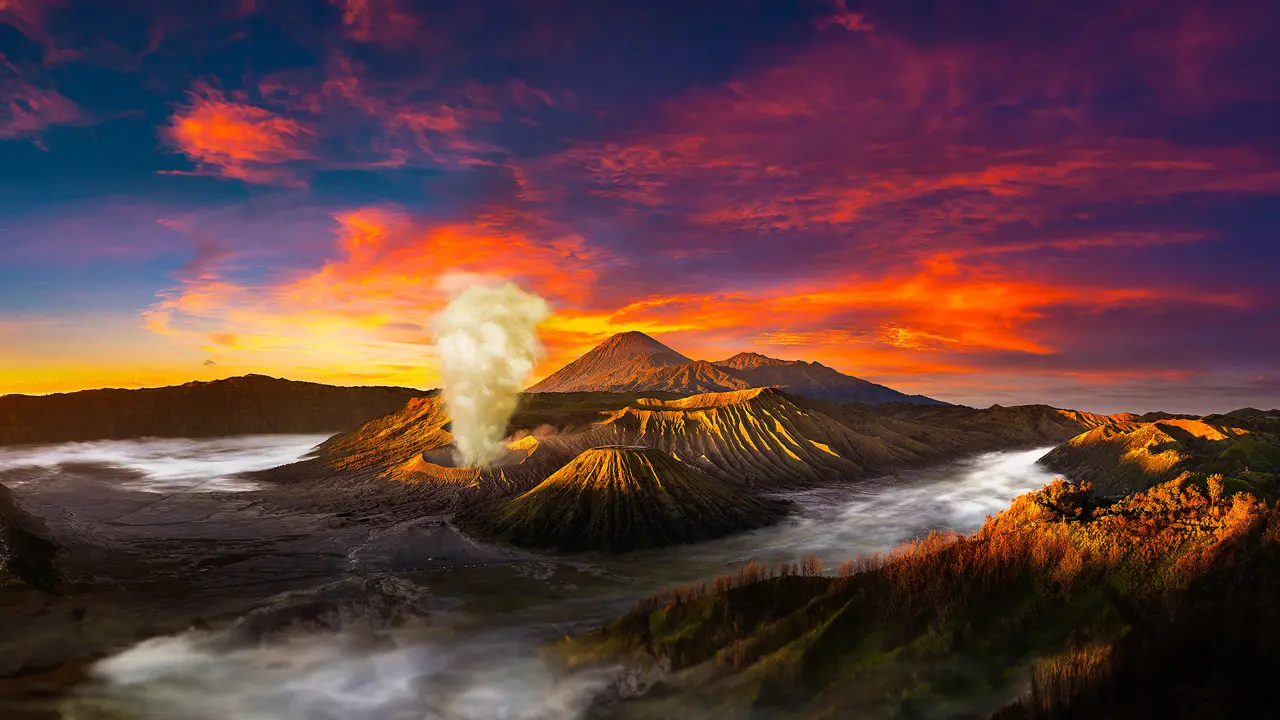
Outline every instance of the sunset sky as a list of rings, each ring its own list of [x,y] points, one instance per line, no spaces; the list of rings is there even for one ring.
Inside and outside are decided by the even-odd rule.
[[[0,393],[168,384],[254,372],[341,384],[434,385],[430,322],[444,300],[436,284],[450,270],[504,275],[549,298],[557,314],[544,328],[543,376],[618,330],[642,330],[691,357],[716,360],[743,350],[814,361],[902,390],[967,404],[1038,402],[1097,411],[1209,411],[1280,405],[1280,15],[1274,2],[1111,2],[601,1],[225,0],[0,0]]]

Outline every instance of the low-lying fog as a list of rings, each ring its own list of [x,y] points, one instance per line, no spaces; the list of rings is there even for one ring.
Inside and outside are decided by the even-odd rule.
[[[266,469],[297,461],[326,439],[328,435],[254,435],[206,439],[156,438],[66,443],[58,445],[0,448],[0,472],[30,467],[55,468],[65,465],[95,465],[128,471],[132,477],[123,485],[128,489],[161,493],[191,489],[227,492],[254,490],[254,484],[238,478],[239,474]],[[15,486],[18,482],[6,481],[7,485]]]
[[[105,706],[114,708],[107,717],[177,720],[389,720],[396,718],[559,720],[583,717],[592,700],[619,682],[618,668],[564,675],[539,659],[538,646],[568,633],[579,632],[623,613],[638,600],[662,588],[716,576],[754,558],[770,564],[816,552],[830,570],[856,554],[886,550],[933,529],[973,530],[1017,495],[1044,485],[1053,475],[1035,463],[1048,449],[986,454],[940,467],[898,473],[881,479],[790,494],[796,505],[795,518],[778,526],[701,545],[616,556],[537,557],[510,564],[398,575],[424,589],[440,607],[421,625],[391,632],[380,643],[356,642],[346,633],[297,634],[263,643],[235,642],[225,629],[151,639],[96,665],[97,682],[65,707],[67,720],[96,720]],[[221,442],[153,441],[109,444],[112,463],[144,471],[150,477],[184,478],[191,485],[240,470],[294,459],[316,442],[315,438],[263,438]],[[67,445],[40,457],[82,462]],[[203,480],[194,476],[200,466],[208,471]]]

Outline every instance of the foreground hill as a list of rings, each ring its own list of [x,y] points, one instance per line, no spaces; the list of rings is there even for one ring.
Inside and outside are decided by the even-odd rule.
[[[1257,716],[1256,707],[1274,707],[1271,677],[1277,655],[1275,602],[1280,596],[1280,515],[1264,496],[1227,491],[1227,480],[1175,480],[1115,501],[1095,496],[1086,488],[1058,481],[1021,497],[971,536],[932,535],[884,556],[855,558],[826,573],[819,557],[767,568],[752,563],[711,583],[679,588],[653,598],[612,624],[559,645],[568,666],[624,664],[639,691],[610,708],[609,717],[637,719],[679,716],[754,718],[966,717],[1019,718],[1216,718]]]
[[[133,390],[105,389],[42,396],[8,395],[0,397],[0,445],[35,444],[146,437],[205,437],[265,433],[319,433],[350,429],[381,415],[401,409],[409,399],[425,394],[421,391],[395,387],[341,387],[251,375],[210,382],[195,382],[177,386]]]
[[[1143,489],[1174,478],[1218,474],[1235,476],[1246,482],[1268,486],[1280,480],[1280,415],[1272,416],[1260,411],[1237,412],[1200,418],[1169,417],[1149,422],[1133,422],[1095,428],[1074,438],[1053,450],[1042,460],[1046,466],[1077,481],[1089,482],[1102,493],[1120,494]]]
[[[619,551],[706,540],[771,524],[786,514],[786,503],[754,497],[738,486],[713,478],[659,450],[646,447],[611,446],[587,449],[533,489],[517,497],[465,513],[460,525],[466,530],[519,545],[577,550],[600,549]]]
[[[846,375],[815,362],[779,360],[755,353],[741,353],[728,359],[714,362],[693,361],[641,332],[624,332],[616,335],[530,388],[528,392],[581,392],[585,391],[628,392],[663,391],[689,394],[740,390],[755,387],[776,387],[798,396],[836,403],[858,403],[870,405],[893,402],[916,404],[944,404],[921,395],[910,395],[858,378]]]

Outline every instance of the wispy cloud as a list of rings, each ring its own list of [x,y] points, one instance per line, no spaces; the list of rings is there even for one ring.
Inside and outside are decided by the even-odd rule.
[[[249,103],[242,95],[227,93],[201,81],[189,92],[188,103],[175,112],[163,134],[171,146],[188,156],[196,165],[196,172],[223,176],[247,181],[290,185],[302,182],[288,164],[313,159],[314,133],[305,123]]]
[[[833,0],[834,13],[818,19],[815,23],[821,28],[835,26],[840,27],[849,32],[866,32],[874,29],[863,13],[851,11],[847,5],[847,0]]]

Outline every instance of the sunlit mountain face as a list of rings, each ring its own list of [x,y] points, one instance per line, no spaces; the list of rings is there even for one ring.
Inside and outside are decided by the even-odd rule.
[[[1092,410],[1203,412],[1280,405],[1280,305],[1275,282],[1280,221],[1280,15],[1269,1],[903,3],[838,0],[664,2],[416,2],[412,0],[232,0],[214,3],[0,0],[0,393],[166,384],[255,372],[338,384],[436,385],[429,320],[446,302],[438,281],[450,271],[505,276],[549,299],[556,315],[543,326],[542,378],[617,332],[642,331],[697,361],[745,353],[813,362],[905,392],[965,404],[1040,402]]]

